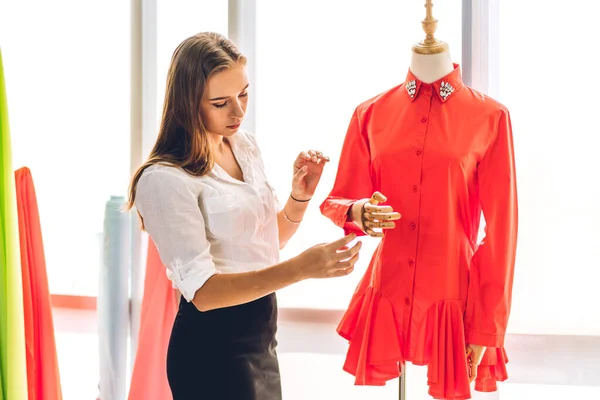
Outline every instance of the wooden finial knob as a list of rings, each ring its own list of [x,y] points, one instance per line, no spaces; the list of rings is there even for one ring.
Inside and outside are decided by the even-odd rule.
[[[432,0],[426,0],[425,6],[426,10],[426,17],[422,22],[422,26],[426,36],[424,40],[413,46],[413,52],[420,54],[437,54],[448,50],[447,44],[435,38],[434,34],[437,29],[438,20],[434,18],[432,12],[433,4]]]

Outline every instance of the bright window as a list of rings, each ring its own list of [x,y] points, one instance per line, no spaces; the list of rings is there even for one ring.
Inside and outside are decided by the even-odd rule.
[[[93,296],[97,294],[105,203],[112,195],[125,195],[130,175],[130,63],[130,7],[128,2],[117,0],[90,3],[72,0],[34,1],[16,1],[0,0],[0,36],[4,62],[13,149],[13,165],[15,169],[26,166],[31,169],[36,191],[41,221],[50,291],[54,293]]]
[[[227,0],[211,1],[183,0],[173,1],[157,0],[157,33],[157,124],[151,140],[153,142],[157,135],[161,116],[168,70],[172,55],[177,46],[185,39],[199,32],[213,31],[227,36],[228,22],[228,4]]]
[[[598,285],[600,278],[600,160],[598,151],[600,132],[597,119],[600,101],[597,91],[598,66],[595,62],[581,62],[590,56],[589,39],[596,36],[596,20],[600,7],[596,1],[587,0],[568,6],[559,3],[543,7],[543,18],[537,18],[531,25],[531,17],[540,13],[540,3],[504,0],[500,4],[499,100],[506,104],[512,115],[518,176],[520,219],[518,251],[510,326],[510,332],[533,334],[565,334],[600,335],[600,313],[596,310],[600,300]]]

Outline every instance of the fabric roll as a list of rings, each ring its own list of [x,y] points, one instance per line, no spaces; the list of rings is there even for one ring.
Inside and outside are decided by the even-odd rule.
[[[169,341],[178,306],[177,292],[173,287],[166,275],[166,269],[160,259],[159,254],[153,242],[149,238],[147,261],[138,345],[135,360],[128,400],[171,400],[172,397],[166,374],[166,361]]]
[[[10,138],[7,103],[2,56],[0,50],[0,400],[27,400],[27,372],[26,368],[22,281],[20,259],[19,238],[14,174],[12,165],[11,142]]]
[[[25,339],[27,367],[27,376],[29,400],[62,400],[62,393],[54,333],[54,324],[52,316],[52,310],[42,235],[36,196],[31,171],[27,168],[20,168],[15,173],[15,178],[17,193],[17,208],[19,223],[19,235],[21,251],[21,263],[23,279],[23,308],[25,320]]]
[[[62,400],[62,395],[56,347],[51,302],[46,267],[43,240],[35,190],[31,173],[29,169],[25,167],[17,170],[15,175],[21,262],[23,283],[23,294],[28,391],[28,400]]]
[[[105,208],[103,255],[102,267],[100,272],[98,301],[100,378],[100,399],[105,400],[122,400],[126,399],[127,367],[127,348],[129,317],[129,302],[128,291],[131,250],[130,245],[130,221],[129,214],[123,211],[125,204],[125,197],[112,195]]]

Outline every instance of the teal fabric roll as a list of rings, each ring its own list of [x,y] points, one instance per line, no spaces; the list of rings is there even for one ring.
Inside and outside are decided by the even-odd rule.
[[[127,388],[127,358],[129,315],[129,278],[131,258],[131,231],[130,214],[123,211],[126,201],[123,196],[111,196],[110,200],[106,203],[104,225],[103,258],[102,267],[100,273],[98,301],[100,368],[100,399],[105,400],[125,400]]]

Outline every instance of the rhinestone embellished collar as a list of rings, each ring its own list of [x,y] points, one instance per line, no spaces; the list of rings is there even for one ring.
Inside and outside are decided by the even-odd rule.
[[[460,71],[460,68],[458,64],[454,64],[454,70],[444,77],[437,81],[430,84],[426,84],[420,81],[414,76],[410,70],[408,72],[404,87],[408,96],[410,97],[411,101],[415,100],[424,89],[427,92],[436,92],[442,102],[445,102],[452,98],[454,93],[461,88],[463,84]]]

